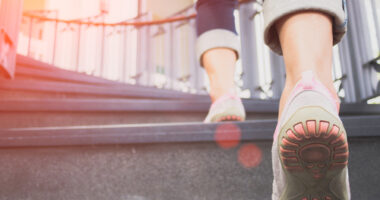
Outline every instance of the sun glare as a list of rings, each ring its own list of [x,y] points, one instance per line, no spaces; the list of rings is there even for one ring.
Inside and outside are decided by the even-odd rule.
[[[135,54],[136,50],[137,31],[131,26],[123,26],[105,27],[92,25],[80,24],[77,22],[92,23],[116,23],[132,19],[137,16],[137,0],[44,0],[26,0],[24,7],[24,12],[31,13],[35,16],[43,16],[51,19],[68,20],[76,20],[76,23],[57,22],[49,20],[40,20],[24,17],[22,22],[21,29],[19,36],[18,53],[62,68],[104,77],[110,79],[124,81],[135,74],[135,69],[129,68],[128,71],[124,70],[125,66],[136,66]],[[128,61],[123,60],[124,57],[129,57]],[[114,59],[116,54],[120,59]]]

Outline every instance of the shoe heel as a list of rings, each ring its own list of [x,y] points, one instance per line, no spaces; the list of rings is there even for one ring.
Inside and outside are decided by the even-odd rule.
[[[278,145],[280,160],[286,176],[287,184],[285,191],[281,199],[292,200],[336,200],[347,199],[345,172],[348,162],[349,153],[346,132],[341,121],[324,109],[320,107],[310,107],[299,108],[282,128],[279,135]]]

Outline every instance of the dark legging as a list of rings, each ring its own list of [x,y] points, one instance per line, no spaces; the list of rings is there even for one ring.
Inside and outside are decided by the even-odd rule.
[[[235,23],[233,12],[237,4],[237,0],[198,0],[196,5],[197,15],[196,21],[197,27],[197,35],[199,36],[203,33],[215,29],[223,29],[228,30],[236,34]]]

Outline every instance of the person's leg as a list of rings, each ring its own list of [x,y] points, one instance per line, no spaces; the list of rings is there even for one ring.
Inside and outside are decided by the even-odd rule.
[[[233,90],[235,86],[234,83],[234,76],[236,60],[236,54],[233,50],[226,48],[215,48],[208,51],[204,53],[203,58],[202,56],[203,65],[209,78],[210,88],[210,96],[213,103],[219,98]]]
[[[196,5],[197,13],[197,33],[198,37],[197,42],[197,57],[202,67],[204,67],[209,78],[210,88],[210,96],[213,103],[207,116],[204,122],[214,122],[226,120],[245,120],[245,112],[240,98],[236,97],[234,79],[235,65],[239,55],[239,43],[236,32],[233,13],[237,2],[236,0],[199,0]]]
[[[235,27],[233,12],[236,4],[236,0],[199,0],[196,5],[197,13],[197,33],[198,37],[197,48],[197,54],[199,61],[206,71],[210,82],[210,96],[213,102],[234,88],[234,73],[238,52],[237,35]]]
[[[311,70],[316,74],[316,76],[330,91],[337,98],[336,92],[333,85],[332,74],[332,58],[333,36],[333,26],[331,16],[317,11],[304,11],[302,12],[294,13],[284,17],[276,22],[276,29],[278,33],[286,67],[286,82],[280,102],[279,117],[292,90],[300,79],[303,72]]]
[[[271,49],[284,55],[287,76],[286,83],[281,99],[279,111],[279,118],[275,133],[272,149],[272,158],[274,178],[272,200],[298,199],[307,200],[322,200],[350,199],[347,164],[348,160],[348,145],[344,127],[338,116],[339,108],[339,101],[332,83],[332,46],[340,41],[345,31],[345,19],[342,0],[295,0],[291,3],[280,0],[266,0],[264,6],[264,14],[266,22],[265,41]]]

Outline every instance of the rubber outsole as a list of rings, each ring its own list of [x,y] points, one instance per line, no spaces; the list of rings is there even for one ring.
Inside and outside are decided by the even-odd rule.
[[[281,199],[285,200],[343,200],[347,199],[346,182],[345,172],[348,162],[349,152],[347,138],[343,125],[340,120],[335,117],[322,108],[318,107],[306,107],[297,111],[283,127],[280,132],[278,145],[280,160],[286,175],[287,186]]]
[[[217,120],[215,121],[219,122],[232,121],[244,121],[242,118],[242,117],[234,115],[230,115],[221,117]]]

